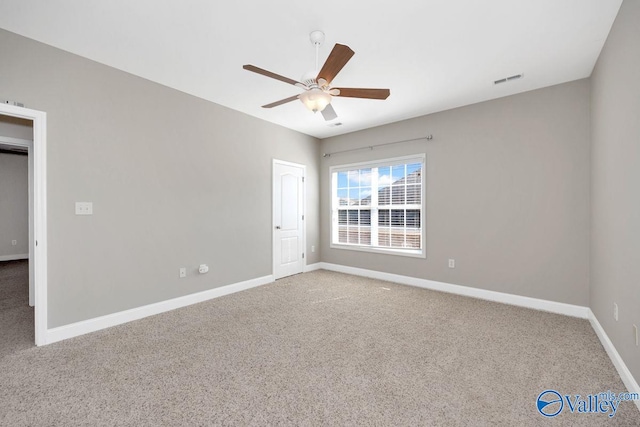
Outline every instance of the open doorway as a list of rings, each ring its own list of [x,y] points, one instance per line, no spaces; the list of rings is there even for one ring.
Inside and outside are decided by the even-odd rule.
[[[33,209],[32,202],[33,188],[32,169],[33,125],[31,120],[4,115],[0,115],[0,341],[4,349],[18,349],[32,346],[34,341],[35,325],[34,307],[35,303],[34,274],[34,263],[29,260],[32,250],[31,246],[33,231]]]
[[[7,342],[1,343],[22,347],[26,345],[42,345],[47,343],[46,230],[46,113],[5,104],[0,104],[0,311],[0,334]],[[26,327],[29,333],[24,333]]]

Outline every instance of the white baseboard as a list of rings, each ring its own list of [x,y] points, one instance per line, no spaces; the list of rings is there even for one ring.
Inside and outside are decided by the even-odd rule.
[[[611,341],[599,322],[593,312],[589,308],[589,316],[588,318],[594,330],[620,376],[629,393],[640,393],[640,387]],[[640,400],[634,400],[635,403],[640,411]]]
[[[14,255],[6,255],[0,256],[0,262],[3,261],[21,260],[25,259],[29,259],[29,254],[16,254]]]
[[[470,287],[400,275],[322,262],[320,268],[328,270],[383,280],[417,287],[497,302],[565,315],[575,317],[586,319],[588,318],[589,308],[587,307],[551,301],[516,295],[493,291]]]
[[[309,264],[311,265],[306,265],[304,268],[304,272],[308,272],[315,271],[321,269],[322,269],[322,263],[318,262],[320,263]]]
[[[143,318],[212,299],[267,284],[274,281],[273,275],[269,275],[200,292],[119,312],[82,321],[47,330],[45,345],[70,338],[82,335]]]

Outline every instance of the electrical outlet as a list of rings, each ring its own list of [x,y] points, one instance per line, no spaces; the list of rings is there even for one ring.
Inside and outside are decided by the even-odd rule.
[[[185,269],[184,267],[179,269],[179,277],[182,278],[186,277],[187,273],[186,275],[186,267]]]
[[[453,269],[454,267],[455,269],[455,259],[449,259],[448,262],[448,267]]]
[[[613,315],[615,320],[618,321],[619,315],[618,305],[614,302],[613,306]]]
[[[315,246],[312,245],[311,248],[311,252],[314,253],[315,251]]]
[[[11,244],[14,246],[18,245],[17,244],[17,240],[12,240]]]

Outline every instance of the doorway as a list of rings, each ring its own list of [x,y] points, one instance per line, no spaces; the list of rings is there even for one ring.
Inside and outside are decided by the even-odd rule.
[[[276,280],[280,278],[304,272],[305,263],[305,179],[306,167],[302,165],[273,159],[273,196],[272,200],[273,208],[273,275]]]
[[[2,345],[1,356],[6,352],[33,346],[34,320],[34,309],[35,301],[33,285],[33,263],[29,263],[29,254],[33,251],[30,246],[32,230],[32,211],[30,201],[32,180],[31,176],[32,168],[30,152],[32,145],[33,133],[32,122],[29,120],[0,115],[0,341]]]
[[[0,115],[0,198],[3,202],[0,208],[0,261],[7,261],[28,260],[30,253],[34,250],[31,246],[33,231],[33,207],[31,202],[33,191],[33,165],[31,152],[32,148],[33,130],[31,121]],[[33,307],[35,303],[34,274],[33,265],[30,265],[28,290],[29,298],[29,306]]]
[[[28,257],[29,305],[34,306],[35,345],[46,345],[47,323],[47,294],[46,209],[46,113],[6,104],[0,104],[0,117],[4,118],[4,123],[15,124],[31,123],[32,140],[23,137],[7,136],[0,135],[0,142],[5,151],[26,151],[28,160],[28,245],[28,254],[16,254]],[[18,239],[10,239],[11,243],[15,240],[18,247]],[[12,128],[8,126],[5,130]]]

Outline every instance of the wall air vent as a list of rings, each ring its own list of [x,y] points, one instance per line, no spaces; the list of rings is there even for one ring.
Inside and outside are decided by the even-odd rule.
[[[517,80],[523,78],[524,74],[520,73],[522,74],[519,74],[511,76],[497,80],[494,81],[494,85],[505,83],[510,81]]]

